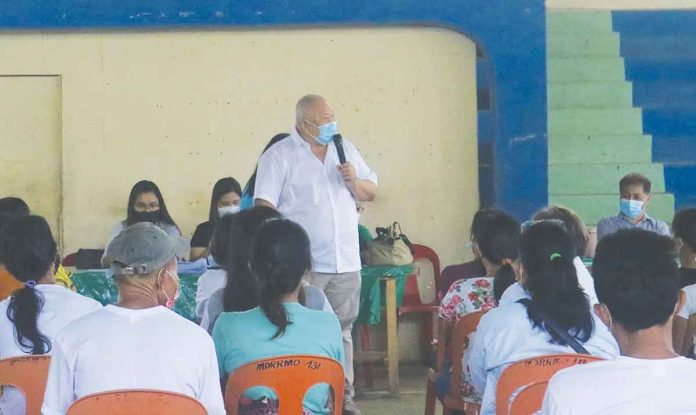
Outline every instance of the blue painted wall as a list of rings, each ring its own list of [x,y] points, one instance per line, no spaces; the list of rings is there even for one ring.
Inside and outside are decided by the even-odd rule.
[[[526,219],[537,209],[547,203],[547,129],[545,9],[544,0],[304,0],[300,1],[278,0],[124,0],[117,2],[105,0],[15,0],[4,4],[0,11],[0,30],[107,30],[227,27],[232,28],[272,28],[302,26],[393,26],[397,25],[442,26],[458,31],[472,39],[481,51],[478,73],[482,75],[479,92],[489,97],[490,105],[479,112],[481,130],[480,141],[481,202],[485,205],[494,204],[509,211],[520,219]]]
[[[675,195],[675,209],[696,205],[696,10],[674,10],[665,11],[613,12],[614,30],[621,34],[621,53],[625,60],[627,79],[633,82],[634,96],[634,105],[643,109],[643,126],[645,133],[653,135],[653,160],[664,164],[666,190]]]

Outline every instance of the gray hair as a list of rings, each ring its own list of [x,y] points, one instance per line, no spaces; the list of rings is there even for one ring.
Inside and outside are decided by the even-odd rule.
[[[307,112],[312,105],[316,102],[324,99],[322,96],[314,94],[309,94],[304,96],[297,102],[296,109],[296,126],[299,126],[306,118]]]

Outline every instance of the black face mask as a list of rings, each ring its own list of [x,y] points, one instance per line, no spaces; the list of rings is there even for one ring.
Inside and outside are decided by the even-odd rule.
[[[160,210],[148,212],[139,212],[137,211],[133,212],[134,223],[147,222],[151,223],[156,224],[160,221]]]

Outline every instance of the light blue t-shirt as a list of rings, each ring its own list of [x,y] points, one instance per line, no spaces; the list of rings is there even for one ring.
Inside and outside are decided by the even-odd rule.
[[[285,303],[289,318],[292,323],[287,326],[285,334],[272,340],[278,329],[266,317],[259,307],[243,312],[222,313],[215,323],[212,335],[215,344],[221,376],[225,377],[241,366],[252,361],[276,356],[296,354],[324,356],[334,359],[344,365],[344,352],[340,324],[335,314],[307,309],[298,303]],[[309,390],[304,403],[305,408],[314,414],[329,414],[326,408],[326,403],[329,396],[329,385],[316,385]],[[272,391],[266,388],[251,388],[243,396],[254,400],[266,397],[276,399]]]

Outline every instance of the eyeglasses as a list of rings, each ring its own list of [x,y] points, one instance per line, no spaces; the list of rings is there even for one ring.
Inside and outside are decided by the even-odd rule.
[[[560,227],[566,233],[566,228],[565,224],[562,220],[556,219],[543,219],[541,220],[532,220],[526,221],[521,224],[521,232],[524,233],[530,228],[536,225],[544,223],[545,224],[549,224]]]

